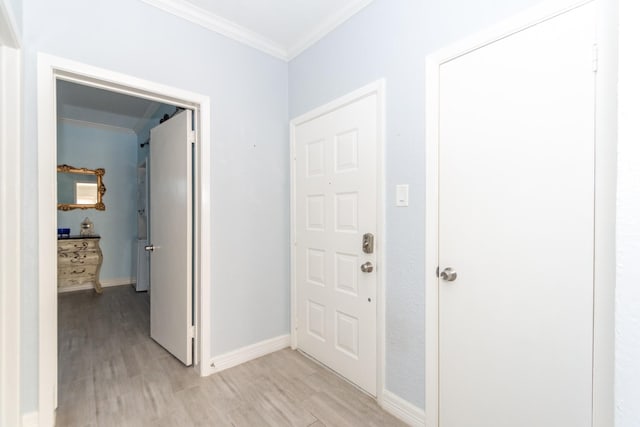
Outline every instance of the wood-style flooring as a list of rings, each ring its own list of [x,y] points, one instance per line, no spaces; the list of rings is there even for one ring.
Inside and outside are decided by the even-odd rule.
[[[329,371],[295,351],[282,350],[205,378],[199,377],[192,368],[185,367],[149,337],[149,306],[147,293],[138,294],[129,286],[106,288],[101,296],[87,290],[59,295],[59,346],[57,426],[314,426],[401,426],[405,425],[382,410],[375,401]]]

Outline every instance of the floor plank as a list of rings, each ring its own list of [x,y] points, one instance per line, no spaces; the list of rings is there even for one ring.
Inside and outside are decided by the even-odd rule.
[[[199,426],[292,426],[296,427],[365,426],[405,426],[402,422],[383,411],[374,400],[315,362],[292,350],[282,350],[205,378],[199,377],[192,368],[185,367],[149,337],[149,301],[147,293],[137,293],[129,286],[106,288],[101,296],[90,290],[59,295],[58,331],[59,367],[59,406],[57,412],[57,426],[81,427],[124,426],[157,426],[176,427]]]

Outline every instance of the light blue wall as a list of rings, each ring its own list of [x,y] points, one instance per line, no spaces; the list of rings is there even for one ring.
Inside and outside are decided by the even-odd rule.
[[[81,125],[59,120],[58,125],[58,164],[66,164],[77,167],[84,167],[92,169],[102,168],[106,171],[103,182],[107,189],[104,200],[106,211],[86,210],[58,211],[58,227],[70,227],[72,234],[79,234],[81,221],[87,216],[94,224],[95,232],[101,236],[100,244],[103,254],[103,263],[100,273],[100,280],[105,281],[120,279],[136,278],[133,263],[134,242],[137,232],[137,190],[136,179],[137,151],[137,137],[133,132],[127,133],[122,131],[86,125]]]
[[[212,354],[216,355],[286,333],[289,329],[288,226],[288,145],[287,64],[255,50],[163,12],[140,1],[120,0],[101,2],[78,0],[30,0],[24,4],[24,101],[23,192],[29,196],[23,197],[22,252],[31,256],[22,256],[22,346],[22,410],[29,413],[37,408],[37,378],[38,354],[37,329],[38,313],[37,204],[36,53],[40,51],[210,96],[212,109],[212,139],[203,143],[212,144],[212,260],[207,260],[212,266]]]
[[[424,116],[425,112],[425,56],[435,50],[535,4],[539,0],[495,0],[487,3],[474,0],[376,0],[369,6],[289,63],[289,101],[290,119],[378,79],[385,78],[387,85],[386,145],[387,225],[387,240],[386,387],[392,392],[420,407],[424,408],[424,359],[425,355],[424,328],[425,184]],[[410,184],[410,208],[395,208],[393,204],[396,184]]]

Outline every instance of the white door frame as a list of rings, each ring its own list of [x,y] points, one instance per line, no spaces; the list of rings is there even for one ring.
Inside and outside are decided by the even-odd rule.
[[[194,237],[195,285],[194,305],[196,323],[194,365],[200,375],[208,375],[207,363],[210,359],[210,339],[211,323],[210,308],[211,270],[211,162],[210,101],[208,96],[195,93],[66,59],[39,53],[37,69],[38,147],[38,221],[39,341],[39,421],[41,426],[54,426],[57,401],[57,278],[56,196],[56,143],[56,81],[59,79],[192,109],[196,111],[196,154],[194,167],[196,168]]]
[[[20,327],[21,259],[20,255],[21,239],[21,153],[22,149],[21,132],[22,82],[21,74],[22,62],[20,47],[20,40],[14,15],[6,1],[0,1],[0,207],[0,273],[0,425],[21,425],[20,386]]]
[[[426,236],[425,275],[426,279],[425,332],[425,390],[426,426],[433,427],[439,426],[438,301],[438,280],[435,273],[438,263],[439,162],[438,157],[439,129],[439,71],[441,65],[455,58],[548,19],[592,1],[596,2],[598,11],[597,34],[596,114],[595,149],[596,163],[595,204],[594,323],[593,386],[593,427],[606,427],[612,425],[614,414],[613,377],[614,373],[614,294],[615,272],[615,208],[616,186],[616,131],[617,121],[616,91],[617,69],[616,47],[617,39],[616,18],[617,8],[614,1],[604,0],[553,0],[541,4],[476,35],[429,55],[426,61]]]
[[[385,280],[386,270],[385,199],[385,146],[386,129],[385,124],[386,111],[385,80],[381,79],[374,82],[297,117],[290,121],[290,252],[291,308],[291,349],[297,349],[297,334],[296,271],[296,257],[295,246],[296,236],[295,217],[296,171],[295,163],[296,151],[295,128],[299,125],[347,105],[372,94],[376,96],[378,101],[377,120],[377,189],[376,201],[377,205],[377,224],[376,237],[378,241],[377,245],[377,307],[376,311],[377,321],[377,332],[376,371],[377,379],[376,390],[378,403],[382,401],[383,393],[385,386],[385,372],[386,346],[385,335],[386,291]]]

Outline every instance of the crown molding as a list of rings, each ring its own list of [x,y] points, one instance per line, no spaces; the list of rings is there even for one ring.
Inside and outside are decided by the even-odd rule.
[[[262,51],[279,59],[288,60],[287,51],[283,47],[269,39],[257,33],[194,5],[185,2],[180,0],[140,0],[146,3],[212,31],[250,46]]]
[[[299,42],[293,45],[287,52],[287,60],[291,60],[308,48],[310,47],[353,16],[372,3],[374,0],[361,0],[361,1],[349,4],[345,7],[329,17],[309,32],[307,36],[302,38]]]
[[[74,125],[115,132],[118,132],[131,135],[136,135],[133,129],[94,122],[83,120],[73,119],[65,117],[58,117],[59,122],[62,122]]]
[[[290,48],[277,43],[253,31],[183,0],[140,0],[146,3],[178,17],[188,20],[207,29],[257,49],[284,61],[289,61],[314,44],[371,3],[374,0],[362,0],[348,5],[331,16],[315,27],[304,37]]]

